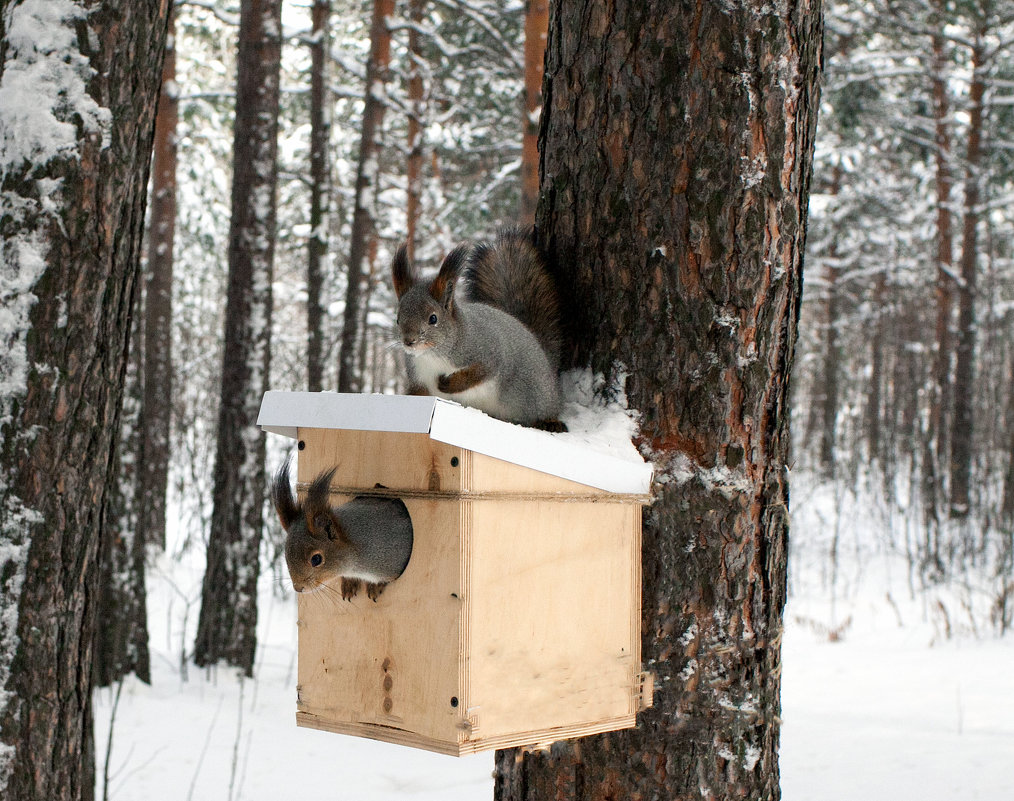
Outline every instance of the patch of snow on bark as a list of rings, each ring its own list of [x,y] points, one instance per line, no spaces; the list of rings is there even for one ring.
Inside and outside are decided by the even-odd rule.
[[[15,169],[28,165],[42,164],[76,149],[78,137],[75,121],[79,121],[87,134],[101,133],[106,139],[111,121],[111,111],[99,106],[87,92],[86,85],[94,73],[86,57],[78,51],[74,23],[86,18],[86,10],[70,0],[27,0],[19,5],[9,9],[4,22],[7,33],[8,52],[0,88],[0,175],[5,178]]]

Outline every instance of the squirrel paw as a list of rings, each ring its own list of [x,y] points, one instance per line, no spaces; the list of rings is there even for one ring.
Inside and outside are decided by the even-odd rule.
[[[366,591],[369,598],[375,602],[386,586],[388,582],[382,582],[380,583],[366,583]]]
[[[426,396],[430,395],[429,390],[424,386],[420,384],[413,384],[408,387],[406,395]]]
[[[532,427],[538,429],[554,433],[563,433],[568,431],[566,424],[559,420],[553,419],[544,419],[532,423]]]
[[[359,579],[345,578],[341,578],[341,593],[343,600],[350,601],[356,596],[361,586],[361,582]]]
[[[488,378],[488,372],[482,363],[477,362],[448,374],[440,374],[437,379],[437,387],[440,392],[451,394],[457,394],[476,387]]]

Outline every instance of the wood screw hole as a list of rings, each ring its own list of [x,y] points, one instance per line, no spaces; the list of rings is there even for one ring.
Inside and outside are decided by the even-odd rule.
[[[304,440],[303,442],[301,439],[298,443],[298,450],[301,451],[305,450],[306,445]]]
[[[452,467],[457,467],[459,463],[459,459],[456,456],[451,458],[450,463]]]
[[[455,708],[458,706],[459,702],[457,697],[456,696],[451,698],[451,702],[450,702],[452,707]]]

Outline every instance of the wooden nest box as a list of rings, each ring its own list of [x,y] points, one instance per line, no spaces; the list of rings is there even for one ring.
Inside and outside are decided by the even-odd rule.
[[[298,725],[459,755],[514,746],[540,746],[556,740],[635,726],[635,713],[652,702],[640,661],[641,507],[648,499],[651,468],[589,447],[575,434],[556,435],[503,423],[474,410],[432,397],[271,392],[265,394],[258,423],[266,430],[298,439],[297,489],[301,494],[321,471],[338,465],[332,486],[335,504],[368,491],[403,498],[413,522],[414,548],[406,570],[374,603],[361,592],[351,603],[339,600],[336,592],[298,597]]]

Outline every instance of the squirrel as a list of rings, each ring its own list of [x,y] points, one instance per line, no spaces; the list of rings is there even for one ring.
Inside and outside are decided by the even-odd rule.
[[[397,321],[406,355],[410,394],[435,395],[473,407],[502,420],[555,432],[568,430],[559,419],[560,397],[558,374],[561,345],[559,301],[553,281],[530,235],[520,228],[504,228],[492,243],[460,244],[445,257],[436,277],[427,284],[416,280],[403,243],[392,261],[392,280],[399,303]],[[463,298],[454,297],[458,276],[463,276]]]
[[[299,505],[292,494],[289,478],[289,461],[287,460],[274,477],[272,492],[275,508],[286,534],[285,557],[294,590],[298,593],[314,591],[329,580],[340,577],[342,599],[351,600],[365,582],[367,596],[375,602],[388,583],[399,577],[407,566],[413,547],[413,527],[406,506],[400,499],[359,496],[335,508],[329,501],[330,483],[337,468],[324,471],[311,483],[304,502]]]

